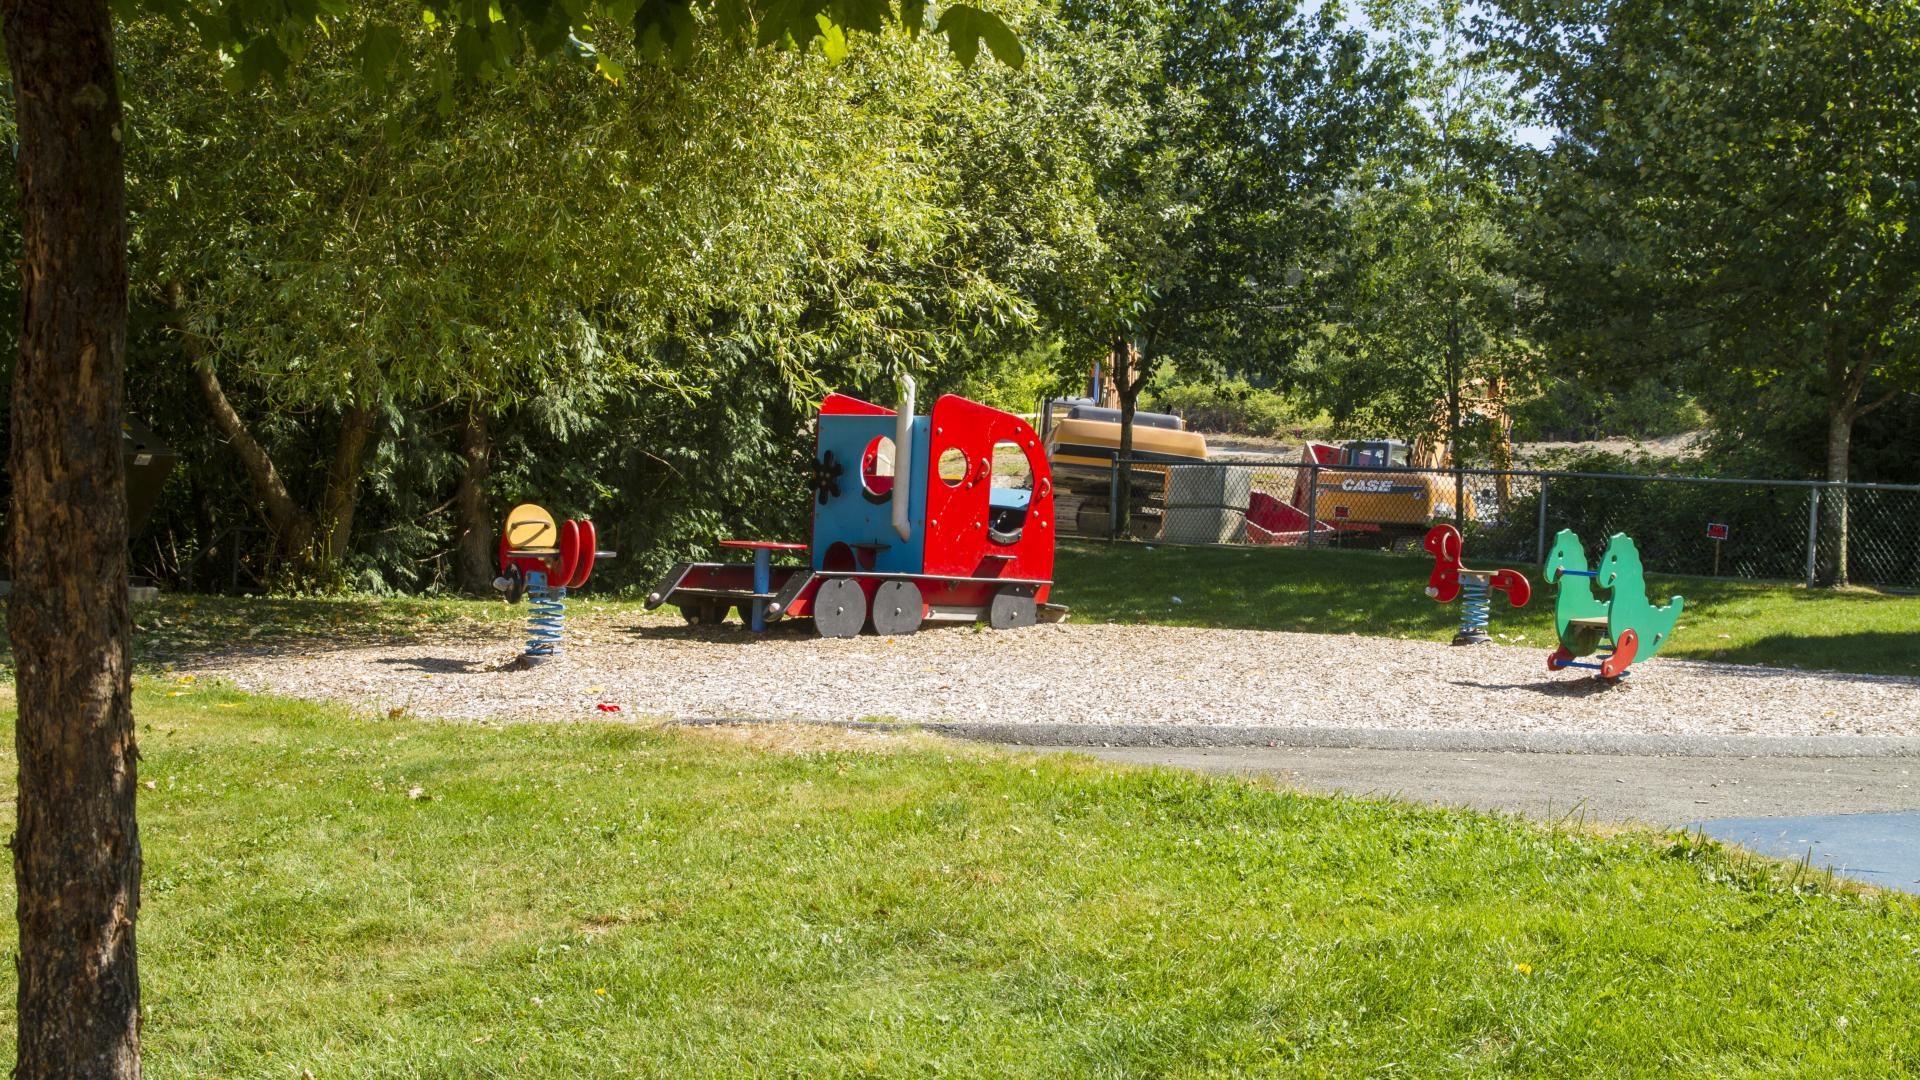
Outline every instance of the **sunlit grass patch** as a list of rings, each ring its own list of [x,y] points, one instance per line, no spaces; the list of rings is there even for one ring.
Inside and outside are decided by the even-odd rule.
[[[1510,819],[1382,801],[1307,796],[1269,786],[867,733],[770,728],[680,730],[594,723],[477,726],[356,718],[343,709],[237,695],[218,685],[153,682],[138,696],[146,886],[141,932],[149,1068],[152,1075],[313,1076],[1066,1076],[1525,1072],[1558,1075],[1646,1071],[1710,1075],[1791,1067],[1822,1075],[1896,1075],[1920,1062],[1920,916],[1912,899],[1882,898],[1686,837],[1544,829]]]

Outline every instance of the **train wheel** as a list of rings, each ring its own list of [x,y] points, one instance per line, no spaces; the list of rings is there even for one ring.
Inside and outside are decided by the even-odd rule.
[[[681,605],[680,610],[683,618],[690,625],[716,625],[723,622],[727,608],[710,600],[702,600]]]
[[[993,596],[989,610],[989,624],[996,629],[1008,629],[1035,625],[1037,618],[1037,603],[1034,595],[1021,593],[1011,589],[1005,589]]]
[[[867,606],[865,593],[858,581],[851,578],[829,578],[820,585],[816,591],[812,607],[816,631],[821,637],[836,638],[851,638],[859,634],[867,619]]]
[[[915,633],[924,624],[925,602],[918,585],[910,581],[893,580],[879,584],[874,597],[871,616],[876,633],[889,636]]]

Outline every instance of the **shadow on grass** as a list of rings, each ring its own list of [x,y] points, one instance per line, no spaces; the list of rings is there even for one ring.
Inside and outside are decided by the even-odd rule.
[[[158,600],[133,606],[133,649],[136,671],[152,672],[182,661],[237,655],[266,656],[288,653],[411,643],[431,637],[496,632],[519,613],[503,604],[464,600],[363,597],[316,598],[251,597],[163,594]],[[11,644],[0,634],[0,666],[12,667]]]
[[[1815,637],[1789,634],[1772,635],[1713,652],[1712,661],[1744,666],[1728,674],[1764,678],[1786,675],[1850,681],[1878,682],[1892,678],[1910,681],[1920,679],[1920,626],[1911,632],[1887,631],[1844,631]],[[1829,669],[1863,657],[1887,657],[1885,673],[1848,673]]]

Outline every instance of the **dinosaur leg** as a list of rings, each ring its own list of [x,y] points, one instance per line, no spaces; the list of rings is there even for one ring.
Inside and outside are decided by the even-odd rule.
[[[1613,679],[1622,676],[1634,659],[1638,648],[1639,641],[1637,633],[1631,629],[1623,632],[1616,640],[1613,653],[1601,663],[1600,676],[1605,679]]]

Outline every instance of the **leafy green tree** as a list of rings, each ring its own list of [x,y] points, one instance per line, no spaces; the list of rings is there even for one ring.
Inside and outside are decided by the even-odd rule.
[[[1559,345],[1591,369],[1670,367],[1703,391],[1736,380],[1749,389],[1798,383],[1825,402],[1825,479],[1843,483],[1850,477],[1853,430],[1859,419],[1920,385],[1920,188],[1913,183],[1912,152],[1920,142],[1920,8],[1905,0],[1836,5],[1808,0],[1496,0],[1485,31],[1561,131],[1542,178],[1535,247],[1560,329]],[[1847,579],[1847,500],[1836,492],[1824,502],[1821,579],[1838,585]]]
[[[1391,147],[1361,172],[1342,206],[1349,216],[1348,244],[1331,264],[1338,286],[1330,320],[1291,378],[1346,426],[1422,440],[1442,440],[1455,461],[1464,461],[1471,441],[1481,450],[1502,448],[1504,420],[1494,403],[1526,370],[1530,351],[1519,335],[1519,284],[1509,271],[1514,243],[1506,224],[1519,210],[1507,169],[1520,116],[1510,82],[1473,52],[1466,37],[1464,6],[1455,0],[1375,4],[1371,11],[1395,61],[1411,74],[1409,99]],[[1464,479],[1456,483],[1454,513],[1464,513]]]
[[[1305,325],[1320,290],[1312,275],[1335,243],[1341,224],[1335,196],[1360,162],[1376,153],[1401,91],[1399,73],[1368,54],[1364,33],[1342,26],[1337,4],[1306,10],[1292,2],[1170,0],[1165,3],[1068,3],[1068,24],[1089,35],[1114,34],[1139,43],[1140,62],[1101,90],[1118,123],[1096,131],[1086,146],[1098,194],[1101,258],[1061,280],[1052,304],[1078,362],[1104,353],[1115,378],[1122,414],[1121,452],[1130,453],[1134,408],[1162,361],[1231,356],[1245,369],[1273,363]]]
[[[464,400],[467,436],[484,442],[490,416],[571,385],[633,381],[700,395],[716,388],[648,344],[672,331],[697,352],[711,334],[750,331],[765,343],[768,375],[804,382],[823,340],[858,341],[872,353],[916,348],[897,338],[929,289],[893,280],[892,268],[929,264],[959,225],[942,199],[944,157],[922,139],[924,98],[966,97],[970,80],[947,79],[942,57],[895,37],[838,64],[794,56],[696,57],[674,71],[624,63],[625,93],[604,93],[590,70],[500,79],[449,117],[438,114],[417,73],[355,125],[336,122],[363,97],[357,66],[341,47],[314,49],[296,86],[235,96],[217,94],[218,66],[153,21],[126,36],[129,64],[155,86],[136,103],[132,161],[135,280],[174,309],[195,379],[226,442],[241,459],[285,565],[307,582],[337,579],[349,546],[364,464],[384,410]],[[223,378],[243,380],[263,418],[330,419],[338,434],[322,484],[287,478],[246,416],[231,404]],[[1001,298],[981,275],[948,267],[938,295],[953,308],[990,307]],[[467,511],[488,518],[463,489]]]
[[[15,866],[20,918],[18,1074],[26,1076],[138,1076],[138,994],[134,931],[139,903],[135,749],[132,729],[124,476],[119,463],[127,299],[124,139],[112,20],[107,0],[3,0],[0,15],[14,96],[23,255],[20,354],[13,376],[10,630],[17,668],[19,784]],[[872,32],[899,21],[918,31],[927,9],[917,0],[793,0],[764,5],[747,0],[635,6],[622,0],[502,0],[488,4],[431,2],[362,24],[355,42],[364,79],[377,90],[403,59],[406,27],[423,13],[439,31],[423,55],[451,109],[455,85],[510,68],[522,58],[575,57],[594,61],[610,79],[622,74],[575,31],[596,25],[629,27],[642,52],[688,59],[706,42],[811,45],[836,54],[846,48],[848,32]],[[283,73],[314,41],[342,28],[327,4],[262,0],[198,3],[191,0],[125,0],[129,10],[152,9],[189,20],[207,47],[236,56],[231,79],[243,87]],[[1002,22],[975,7],[945,7],[936,28],[964,61],[984,45],[1004,62],[1019,63],[1020,44]]]

